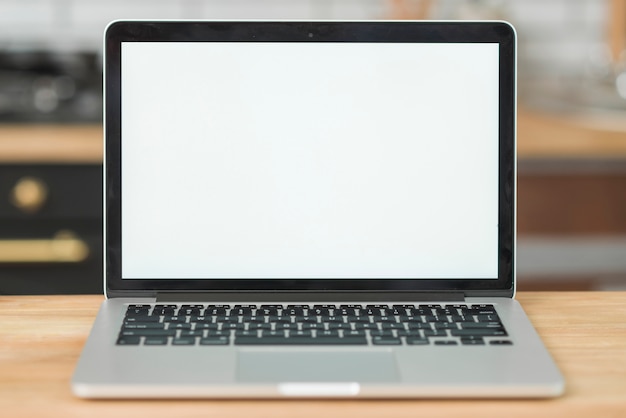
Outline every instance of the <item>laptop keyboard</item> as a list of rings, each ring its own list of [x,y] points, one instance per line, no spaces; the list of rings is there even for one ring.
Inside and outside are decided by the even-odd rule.
[[[271,305],[133,304],[128,306],[117,341],[118,345],[132,346],[141,345],[154,346],[173,345],[192,346],[241,345],[486,345],[512,345],[511,341],[493,305],[483,304],[478,305],[458,304],[383,305],[379,304],[371,305],[352,304],[348,305]]]

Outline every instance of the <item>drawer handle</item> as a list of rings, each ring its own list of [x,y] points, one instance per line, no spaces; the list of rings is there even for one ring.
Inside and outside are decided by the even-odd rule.
[[[78,238],[73,232],[64,230],[59,232],[51,239],[8,239],[0,240],[0,263],[78,263],[83,261],[89,256],[89,248],[86,242]]]

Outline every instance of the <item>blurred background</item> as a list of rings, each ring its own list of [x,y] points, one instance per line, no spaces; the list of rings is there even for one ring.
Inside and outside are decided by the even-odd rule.
[[[518,290],[626,290],[626,0],[137,0],[0,0],[0,294],[39,293],[102,293],[102,174],[102,32],[109,21],[122,18],[268,19],[505,19],[515,24],[519,35],[518,206]]]

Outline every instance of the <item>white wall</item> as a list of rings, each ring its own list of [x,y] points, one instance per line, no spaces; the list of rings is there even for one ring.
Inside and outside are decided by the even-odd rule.
[[[379,19],[384,17],[388,5],[385,0],[0,0],[0,49],[13,48],[29,48],[46,47],[55,49],[84,50],[99,50],[103,31],[107,23],[112,20],[125,18],[132,19],[279,19]]]

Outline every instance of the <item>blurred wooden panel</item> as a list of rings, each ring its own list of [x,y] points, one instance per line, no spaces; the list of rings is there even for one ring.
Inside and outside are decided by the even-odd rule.
[[[521,107],[518,111],[518,158],[626,158],[626,119],[623,112],[585,112],[564,114],[544,113]]]
[[[518,234],[551,235],[626,235],[626,171],[618,172],[578,173],[548,173],[520,174],[518,180]]]
[[[101,163],[103,158],[103,129],[101,125],[49,125],[16,124],[12,125],[0,125],[0,163]]]

